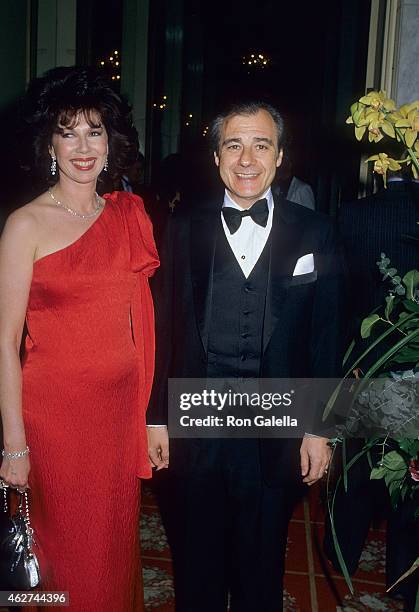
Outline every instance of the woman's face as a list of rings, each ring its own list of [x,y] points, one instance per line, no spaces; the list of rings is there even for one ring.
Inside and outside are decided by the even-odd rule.
[[[83,112],[79,112],[69,128],[59,124],[62,133],[54,133],[51,141],[50,154],[55,155],[60,174],[78,183],[86,183],[95,182],[103,168],[107,157],[108,147],[108,136],[99,114],[93,110],[88,116],[90,121],[88,122]]]

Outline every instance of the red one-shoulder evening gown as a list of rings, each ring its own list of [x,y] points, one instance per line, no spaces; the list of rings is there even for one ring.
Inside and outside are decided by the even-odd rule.
[[[105,196],[106,204],[101,214],[80,238],[70,245],[35,262],[28,304],[26,348],[23,363],[23,411],[31,462],[32,518],[41,564],[42,590],[69,591],[70,610],[81,612],[126,612],[143,610],[139,552],[139,477],[150,477],[151,471],[147,455],[145,413],[151,387],[154,365],[154,332],[153,307],[147,279],[159,263],[149,221],[140,198],[122,191]]]

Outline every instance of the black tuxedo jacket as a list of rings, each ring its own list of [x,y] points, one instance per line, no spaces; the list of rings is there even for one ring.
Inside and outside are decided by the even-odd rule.
[[[261,360],[261,378],[312,377],[335,377],[340,375],[343,265],[330,218],[275,196],[270,252],[268,282],[263,333],[263,352]],[[148,415],[148,424],[167,423],[167,381],[168,377],[183,378],[205,378],[207,369],[207,346],[211,312],[212,278],[217,231],[220,223],[220,204],[196,207],[172,218],[161,252],[161,266],[154,279],[152,288],[154,296],[156,319],[156,371]],[[268,480],[276,480],[279,474],[290,471],[289,460],[294,463],[297,477],[299,461],[298,444],[295,440],[262,440],[260,446],[265,475]],[[315,269],[312,273],[292,276],[298,258],[313,253]],[[289,461],[281,461],[286,454]]]

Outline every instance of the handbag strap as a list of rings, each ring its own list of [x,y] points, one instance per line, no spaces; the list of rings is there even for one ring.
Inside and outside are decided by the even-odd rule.
[[[6,485],[2,480],[1,483],[1,487],[3,491],[3,511],[4,513],[8,513],[8,506],[7,495],[8,485]]]
[[[28,539],[28,545],[29,549],[31,548],[33,539],[33,529],[31,526],[30,521],[29,506],[28,493],[26,489],[23,493],[20,493],[20,502],[19,507],[22,513],[24,520],[27,535]],[[24,500],[25,506],[24,515],[23,512],[22,503]]]
[[[26,534],[27,536],[28,548],[31,549],[33,541],[33,529],[30,524],[29,501],[27,489],[23,492],[16,490],[16,492],[19,496],[18,511],[22,517],[24,522]],[[1,487],[3,491],[3,510],[5,513],[9,513],[9,508],[7,496],[7,492],[12,489],[8,485],[1,481]]]

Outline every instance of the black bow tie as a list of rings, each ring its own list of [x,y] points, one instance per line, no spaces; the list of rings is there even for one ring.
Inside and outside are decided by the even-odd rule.
[[[224,219],[229,230],[230,234],[234,234],[239,228],[243,217],[250,216],[255,223],[263,227],[266,227],[268,219],[269,211],[266,198],[264,198],[254,203],[249,209],[241,211],[235,208],[229,207],[223,207],[222,212]]]

